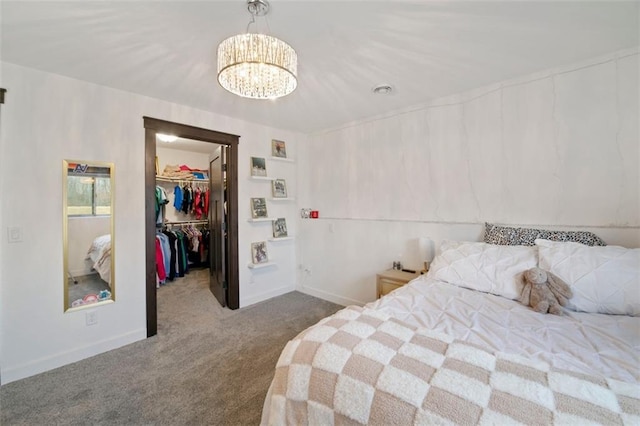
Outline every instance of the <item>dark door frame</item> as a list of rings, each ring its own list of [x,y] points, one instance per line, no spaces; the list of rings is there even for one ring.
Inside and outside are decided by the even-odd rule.
[[[229,146],[229,152],[227,178],[229,220],[228,225],[230,251],[228,263],[228,288],[229,308],[236,310],[239,306],[239,276],[238,253],[238,173],[237,169],[239,136],[148,117],[144,116],[145,140],[145,222],[146,308],[147,338],[157,334],[157,304],[155,254],[155,219],[156,133],[162,133],[195,140]]]

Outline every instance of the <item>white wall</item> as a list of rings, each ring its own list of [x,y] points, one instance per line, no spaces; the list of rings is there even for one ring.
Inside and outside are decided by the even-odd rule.
[[[375,299],[375,273],[390,267],[393,260],[400,260],[409,267],[418,268],[417,238],[480,240],[483,235],[483,222],[594,231],[609,243],[640,247],[638,94],[638,54],[637,50],[620,52],[585,63],[532,75],[439,100],[423,106],[314,135],[308,145],[301,147],[298,184],[302,190],[301,206],[320,210],[321,220],[300,220],[299,257],[300,290],[341,303],[364,303]]]
[[[169,148],[164,147],[157,143],[156,146],[156,156],[158,157],[158,161],[160,174],[164,171],[165,166],[170,165],[175,166],[186,165],[193,169],[209,170],[209,159],[219,145],[206,142],[201,142],[201,143],[211,147],[211,153],[206,153],[191,151],[183,149]]]
[[[278,265],[255,275],[245,266],[250,260],[250,242],[270,236],[265,229],[248,223],[249,214],[248,197],[269,193],[263,185],[249,180],[249,155],[269,156],[272,138],[287,140],[287,150],[295,155],[297,144],[306,140],[305,136],[105,87],[2,62],[2,85],[11,93],[2,109],[0,189],[2,194],[0,211],[1,229],[16,226],[23,230],[23,242],[9,245],[5,236],[0,244],[1,322],[4,326],[2,332],[0,365],[3,384],[145,338],[144,167],[144,132],[142,116],[147,116],[239,135],[239,187],[240,305],[244,306],[295,289],[295,244],[280,248]],[[62,160],[67,158],[115,162],[115,281],[117,288],[117,303],[94,308],[98,316],[98,325],[85,326],[85,311],[63,314],[62,221]],[[294,163],[290,179],[296,177]],[[291,205],[285,213],[296,210]]]
[[[272,221],[250,223],[247,230],[248,244],[240,244],[239,250],[240,268],[243,269],[251,260],[251,242],[267,241],[268,260],[276,265],[260,269],[252,269],[249,278],[249,286],[260,286],[260,282],[271,280],[296,287],[296,239],[272,242],[268,240],[273,236]],[[297,220],[298,216],[296,201],[273,201],[271,181],[248,179],[246,187],[246,197],[240,197],[239,201],[240,221],[246,223],[251,216],[250,198],[265,198],[267,203],[267,212],[269,217],[274,219],[284,217],[287,221],[288,235],[296,237],[297,233]],[[296,174],[297,162],[284,162],[271,159],[271,140],[266,144],[254,147],[248,155],[240,159],[240,176],[250,176],[250,161],[248,157],[264,157],[266,161],[267,176],[285,180],[289,197],[295,198],[297,193]],[[273,137],[286,142],[286,150],[288,158],[297,159],[297,149],[307,143],[308,137],[296,139],[284,137]]]

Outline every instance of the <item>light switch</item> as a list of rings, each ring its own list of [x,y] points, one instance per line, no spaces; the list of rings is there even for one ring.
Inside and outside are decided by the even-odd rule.
[[[13,243],[22,242],[22,231],[21,227],[9,227],[8,229],[7,227],[8,235],[8,241],[9,243]]]

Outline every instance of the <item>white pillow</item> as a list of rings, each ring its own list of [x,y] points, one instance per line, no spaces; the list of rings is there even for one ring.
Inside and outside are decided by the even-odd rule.
[[[569,242],[554,242],[546,240],[538,239],[534,242],[539,248],[540,268],[551,272],[571,286],[574,295],[569,301],[567,308],[578,311],[595,313],[618,314],[640,316],[640,249],[629,249],[617,246],[590,247],[579,243]]]
[[[481,242],[466,242],[444,241],[441,246],[441,254],[434,259],[428,273],[428,277],[466,288],[490,293],[515,300],[519,298],[523,287],[522,274],[526,270],[537,266],[537,248],[533,246],[522,246],[494,245]]]

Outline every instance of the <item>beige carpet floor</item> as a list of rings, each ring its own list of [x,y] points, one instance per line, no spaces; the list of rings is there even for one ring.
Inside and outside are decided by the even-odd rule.
[[[304,329],[342,307],[295,291],[236,311],[221,308],[208,289],[208,270],[198,270],[158,290],[158,335],[153,337],[73,364],[2,386],[0,390],[1,425],[83,425],[92,424],[117,425],[258,425],[262,406],[279,355],[286,342]]]

